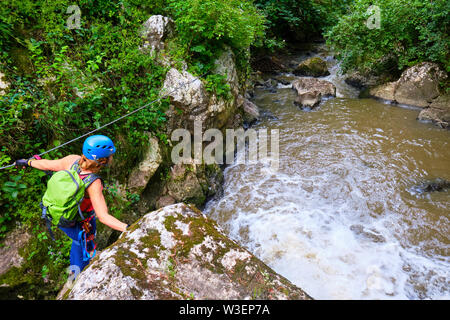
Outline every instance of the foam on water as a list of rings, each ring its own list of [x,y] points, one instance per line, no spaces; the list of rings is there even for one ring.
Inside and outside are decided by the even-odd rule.
[[[317,299],[444,299],[450,296],[448,246],[448,213],[449,197],[444,195],[424,201],[407,192],[406,187],[411,181],[428,175],[429,166],[421,166],[425,161],[415,159],[408,150],[423,152],[425,157],[437,157],[436,167],[442,172],[449,172],[437,165],[450,155],[447,148],[437,149],[438,144],[425,134],[396,140],[398,136],[405,135],[401,129],[395,129],[382,121],[364,124],[361,129],[352,115],[358,115],[350,101],[334,99],[321,106],[321,110],[302,114],[289,103],[291,92],[285,91],[276,96],[281,105],[270,109],[281,121],[262,123],[260,127],[280,128],[280,166],[278,172],[272,169],[269,162],[261,162],[256,165],[230,165],[225,171],[224,193],[221,198],[209,201],[204,212],[218,221],[230,235],[279,273]],[[405,124],[393,119],[401,127],[413,122],[412,113],[405,116],[396,109],[386,110],[384,106],[375,102],[364,111],[380,108],[375,112],[388,119],[399,117]],[[442,224],[436,222],[435,211],[440,217]],[[436,130],[436,136],[449,138]],[[256,103],[264,106],[264,99]]]

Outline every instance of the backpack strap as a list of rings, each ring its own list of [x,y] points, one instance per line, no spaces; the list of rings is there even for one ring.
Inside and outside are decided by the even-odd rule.
[[[85,178],[82,179],[85,185],[85,189],[86,189],[96,180],[101,178],[101,177],[95,174],[91,173],[92,174],[88,174]],[[78,174],[79,173],[81,172],[81,168],[79,164],[79,159],[72,164],[71,169],[75,170]],[[101,179],[101,181],[103,186],[103,182]]]
[[[88,188],[95,180],[100,179],[102,181],[100,176],[99,176],[95,174],[91,173],[92,174],[89,174],[85,177],[82,179],[85,185],[85,190],[89,189]]]
[[[72,165],[70,169],[72,170],[72,169],[76,171],[77,173],[81,172],[81,168],[79,164],[79,159],[75,161]]]

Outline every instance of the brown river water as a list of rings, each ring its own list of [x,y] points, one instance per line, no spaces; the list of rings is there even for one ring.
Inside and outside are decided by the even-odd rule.
[[[204,212],[217,221],[229,235],[279,273],[317,299],[450,299],[449,219],[450,189],[437,192],[419,192],[413,186],[438,178],[450,180],[450,132],[416,120],[419,110],[381,103],[372,99],[357,99],[357,93],[336,76],[336,66],[331,65],[333,74],[326,78],[337,86],[338,97],[324,102],[316,109],[306,113],[294,105],[295,92],[288,86],[278,85],[276,93],[261,89],[256,89],[254,101],[262,110],[272,113],[274,117],[265,118],[251,128],[256,129],[279,129],[279,169],[275,172],[268,163],[230,165],[225,169],[224,194],[208,202]]]

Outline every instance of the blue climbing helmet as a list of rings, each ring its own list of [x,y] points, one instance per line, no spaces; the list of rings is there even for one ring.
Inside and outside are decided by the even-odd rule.
[[[102,158],[106,158],[115,153],[116,149],[111,139],[106,136],[102,135],[94,135],[87,138],[84,143],[82,152],[85,157],[90,160],[96,160]]]

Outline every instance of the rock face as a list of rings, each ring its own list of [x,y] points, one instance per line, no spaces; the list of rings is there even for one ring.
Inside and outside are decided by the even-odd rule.
[[[20,267],[23,262],[23,258],[20,256],[19,251],[22,248],[27,244],[31,237],[29,233],[21,229],[17,229],[12,232],[8,234],[0,247],[0,275],[4,274],[13,267]]]
[[[330,75],[327,65],[325,61],[318,57],[315,57],[308,59],[300,63],[293,71],[294,74],[300,76],[304,76],[321,77]]]
[[[141,35],[145,40],[143,50],[149,49],[151,53],[155,53],[157,62],[168,68],[160,95],[170,98],[169,108],[165,113],[166,118],[165,127],[161,130],[170,139],[175,129],[188,129],[193,136],[195,122],[200,121],[202,125],[202,132],[212,128],[222,130],[226,128],[235,128],[243,125],[243,118],[246,110],[251,111],[239,104],[241,93],[241,89],[235,63],[235,57],[231,48],[226,47],[215,61],[211,73],[223,75],[230,89],[229,98],[218,97],[215,93],[208,89],[204,79],[200,79],[187,71],[187,63],[178,61],[172,61],[166,50],[168,41],[176,36],[171,19],[163,16],[151,16],[142,27]],[[134,168],[128,182],[131,192],[142,193],[138,207],[139,214],[148,213],[149,207],[158,208],[175,203],[186,201],[200,206],[210,196],[219,190],[223,176],[220,167],[214,166],[184,164],[176,165],[166,156],[171,154],[170,148],[174,146],[170,142],[166,145],[160,144],[163,149],[163,160],[151,145],[144,160]],[[161,172],[161,177],[151,178],[156,172]]]
[[[298,96],[295,102],[297,104],[302,108],[314,108],[321,102],[322,98],[329,97],[336,97],[336,87],[330,82],[323,80],[312,78],[299,78],[292,83],[292,88],[297,91]]]
[[[425,62],[409,68],[403,72],[399,80],[378,86],[370,90],[370,94],[374,97],[393,101],[397,103],[420,107],[424,108],[429,106],[435,98],[439,97],[439,83],[447,78],[447,76],[445,72],[439,69],[438,65],[433,63]]]
[[[149,18],[143,25],[140,32],[141,37],[145,40],[142,48],[146,49],[153,53],[156,50],[160,50],[164,48],[165,40],[169,37],[174,34],[175,25],[171,18],[160,15],[154,15]]]
[[[204,203],[206,199],[220,191],[223,180],[223,174],[220,168],[217,164],[206,165],[186,164],[180,164],[182,163],[174,165],[171,169],[170,176],[164,188],[163,194],[170,197],[176,202],[188,202],[200,206]],[[157,201],[160,203],[164,203],[171,200],[163,196]]]
[[[77,278],[71,291],[66,294],[66,298],[83,300],[88,299],[102,300],[109,299],[127,300],[142,299],[260,299],[312,299],[305,292],[276,273],[246,250],[225,236],[215,223],[193,207],[182,204],[175,204],[147,214],[137,222],[112,245],[100,253]]]
[[[193,75],[186,71],[181,72],[172,67],[167,74],[163,87],[163,94],[167,94],[171,98],[171,103],[169,109],[166,113],[168,118],[167,127],[167,132],[169,133],[176,129],[181,128],[188,129],[192,134],[194,127],[194,121],[201,121],[203,124],[203,129],[215,128],[220,129],[227,125],[230,125],[237,110],[236,98],[233,94],[229,100],[220,99],[216,96],[207,92],[205,86],[201,80],[197,80]],[[234,80],[230,83],[231,92],[234,93],[239,90],[236,86]],[[233,73],[231,68],[228,71],[231,78]]]
[[[160,149],[158,139],[147,134],[149,137],[149,146],[145,152],[143,160],[134,168],[130,175],[128,179],[128,187],[130,191],[136,193],[140,194],[144,190],[148,183],[150,179],[154,174],[157,170],[162,162],[161,150]]]
[[[239,80],[236,69],[235,64],[235,57],[233,52],[230,47],[226,47],[225,49],[219,57],[214,63],[213,73],[222,75],[226,77],[226,81],[230,86],[233,96],[237,97],[239,93]]]
[[[201,184],[197,176],[196,172],[197,167],[195,165],[177,164],[171,168],[171,176],[166,186],[168,191],[168,195],[172,197],[176,202],[186,201],[194,203],[200,205],[206,198],[203,193],[203,189]]]

